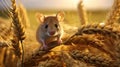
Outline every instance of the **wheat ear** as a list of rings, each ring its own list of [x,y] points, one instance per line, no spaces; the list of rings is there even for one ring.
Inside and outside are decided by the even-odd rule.
[[[116,65],[114,61],[115,60],[113,60],[110,58],[106,57],[102,55],[95,55],[91,53],[79,51],[80,50],[74,50],[70,52],[70,54],[74,59],[82,61],[88,63],[96,65],[94,66],[108,67],[115,67]]]
[[[115,39],[120,39],[120,34],[118,33],[120,33],[119,29],[118,29],[114,27],[112,27],[108,25],[106,26],[107,25],[102,26],[99,24],[88,24],[90,25],[85,25],[81,26],[78,30],[78,32],[77,32],[69,38],[63,43],[67,43],[65,42],[69,43],[66,41],[70,41],[72,37],[73,39],[74,36],[81,35],[82,37],[82,34],[94,34],[98,33],[104,36],[109,36]]]
[[[25,28],[30,27],[30,25],[28,17],[27,12],[23,5],[20,3],[18,6],[19,18],[21,18],[21,21]]]
[[[115,28],[117,27],[112,27],[108,25],[101,26],[100,24],[89,24],[91,25],[87,25],[81,26],[78,30],[78,31],[75,35],[89,34],[93,34],[97,33],[101,34],[105,36],[109,36],[115,39],[120,39],[120,33],[119,35],[120,31],[117,29],[120,27]]]
[[[84,42],[89,42],[89,43],[93,42],[92,46],[91,44],[90,46],[98,49],[102,51],[103,52],[104,52],[108,54],[112,57],[113,57],[117,56],[113,53],[117,52],[115,50],[116,46],[114,45],[117,45],[119,42],[120,36],[119,32],[120,34],[120,32],[116,27],[106,26],[100,26],[99,24],[96,24],[92,25],[87,25],[83,26],[80,28],[79,29],[77,33],[71,37],[66,41],[65,40],[64,44],[69,44],[74,43],[75,44],[79,44],[84,40],[86,41]],[[93,38],[89,37],[93,35],[90,34],[101,34],[99,35],[106,37],[110,37],[107,39],[109,40],[109,38],[112,39],[113,41],[114,42],[110,44],[112,44],[112,48],[109,44],[109,46],[105,44],[103,44],[105,43],[98,39],[96,42],[97,37],[96,39],[97,35],[96,37],[91,37]],[[88,36],[85,38],[84,39],[85,35],[85,34],[87,35],[91,35],[89,36]],[[111,52],[111,49],[115,49],[113,50]],[[102,44],[103,47],[101,47]],[[107,48],[108,49],[105,48],[106,46]],[[97,43],[98,42],[100,43]]]
[[[22,42],[25,38],[25,34],[24,36],[25,33],[23,29],[24,29],[22,26],[21,21],[19,17],[16,4],[16,0],[11,0],[12,4],[11,14],[12,16],[12,22],[14,26],[14,28],[13,26],[15,36],[13,42],[13,47],[15,48],[15,52],[16,54],[20,59],[20,60],[22,63],[23,65],[24,60],[23,62],[24,58],[24,50]]]
[[[82,3],[82,1],[80,1],[78,5],[78,13],[80,18],[79,18],[82,25],[87,24],[87,21],[86,12]]]
[[[0,40],[1,42],[0,42],[0,47],[5,47],[5,45],[7,46],[10,46],[9,42],[11,42],[12,30],[11,28],[12,28],[11,23],[7,22],[4,21],[2,18],[0,18]],[[6,43],[6,44],[5,44]]]
[[[106,19],[106,23],[111,25],[112,24],[117,21],[120,17],[120,0],[114,0],[114,3],[111,10],[108,15]]]
[[[12,18],[14,26],[14,30],[16,31],[14,31],[16,35],[18,40],[21,41],[25,39],[24,33],[25,33],[23,29],[23,27],[21,23],[21,19],[19,18],[17,9],[15,8],[17,8],[15,0],[11,0],[12,2]]]

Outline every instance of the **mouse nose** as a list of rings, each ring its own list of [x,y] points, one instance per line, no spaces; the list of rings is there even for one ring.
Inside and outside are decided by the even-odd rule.
[[[53,35],[55,34],[55,31],[49,31],[51,32],[48,34]]]

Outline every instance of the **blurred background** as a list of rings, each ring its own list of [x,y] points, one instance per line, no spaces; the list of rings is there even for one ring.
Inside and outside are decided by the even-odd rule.
[[[33,21],[36,26],[37,24],[35,19],[35,14],[36,12],[40,12],[46,14],[50,14],[58,12],[56,11],[61,11],[59,10],[65,11],[66,15],[65,21],[67,22],[65,23],[71,23],[69,24],[76,26],[80,26],[77,24],[72,24],[73,22],[76,23],[74,22],[79,23],[80,21],[79,22],[78,12],[78,8],[77,10],[78,3],[82,0],[16,0],[20,3],[22,3],[27,10],[27,13],[29,18],[31,22],[29,23],[33,23]],[[88,21],[89,23],[98,22],[103,22],[106,16],[107,11],[108,12],[112,5],[114,0],[83,0],[83,4],[87,12]],[[6,4],[7,7],[10,6],[10,0],[0,0],[1,1],[0,4],[0,8],[1,12],[3,12],[4,14],[4,11],[3,11],[5,7]],[[1,14],[0,16],[2,16],[2,13]],[[70,20],[71,19],[73,20]]]
[[[80,26],[79,23],[80,22],[79,20],[78,11],[77,6],[78,8],[78,3],[82,0],[16,0],[19,2],[17,3],[22,3],[27,10],[27,13],[30,21],[32,21],[29,23],[33,24],[33,23],[35,24],[35,28],[37,24],[38,26],[35,15],[36,12],[40,12],[46,14],[52,14],[57,12],[61,10],[64,11],[65,11],[66,16],[65,17],[65,22],[70,24],[71,25],[76,26]],[[88,21],[89,23],[98,22],[103,22],[107,14],[107,13],[110,9],[112,5],[114,0],[83,0],[83,3],[85,10],[86,8]],[[3,12],[4,14],[4,11],[3,11],[5,7],[6,4],[6,7],[10,6],[10,0],[0,0],[1,1],[0,4],[1,15],[0,15],[1,17]],[[78,24],[72,24],[74,23],[78,23]],[[32,26],[33,27],[34,29],[34,26]]]

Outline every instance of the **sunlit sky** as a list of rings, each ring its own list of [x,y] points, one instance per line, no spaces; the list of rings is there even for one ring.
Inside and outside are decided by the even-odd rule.
[[[26,8],[31,9],[31,8],[34,9],[32,8],[37,9],[76,9],[77,7],[77,5],[80,0],[21,0],[21,1],[24,5]],[[114,0],[83,0],[83,3],[86,9],[93,10],[107,9],[111,7],[113,3]]]
[[[64,9],[76,9],[77,7],[77,5],[80,0],[22,0],[22,1],[26,7],[31,8],[35,8],[48,9],[48,8],[51,9],[57,9],[55,8]],[[85,8],[94,10],[99,9],[105,9],[110,8],[113,3],[113,0],[83,0],[83,5],[84,3]]]

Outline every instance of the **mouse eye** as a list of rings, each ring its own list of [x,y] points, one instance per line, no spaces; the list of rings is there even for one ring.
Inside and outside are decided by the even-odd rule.
[[[55,27],[58,28],[58,26],[59,25],[55,24]]]
[[[48,27],[48,25],[45,25],[46,30]]]

